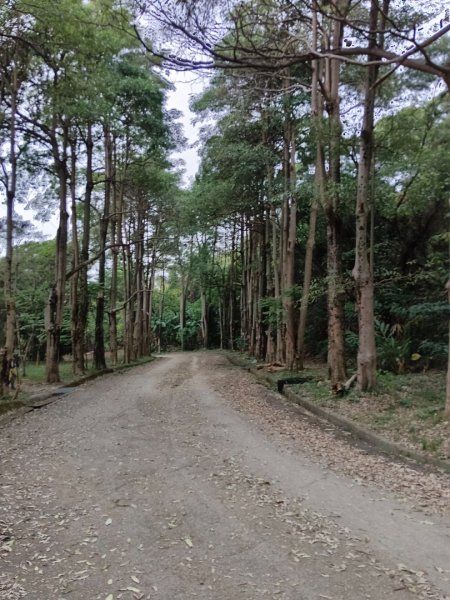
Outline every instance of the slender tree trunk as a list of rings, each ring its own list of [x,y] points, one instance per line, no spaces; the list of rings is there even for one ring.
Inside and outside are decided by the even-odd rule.
[[[359,344],[357,358],[357,378],[360,389],[364,391],[373,389],[376,383],[376,352],[374,322],[374,295],[373,272],[370,264],[368,244],[368,217],[371,206],[370,199],[372,164],[374,143],[373,139],[374,121],[374,113],[376,93],[375,84],[378,73],[378,65],[367,66],[364,99],[363,121],[360,137],[356,208],[356,244],[355,263],[353,271],[356,287],[359,333]],[[371,4],[369,48],[375,47],[377,43],[377,33],[380,10],[377,2],[373,0]],[[368,61],[373,60],[369,53]]]
[[[208,311],[208,306],[206,292],[202,286],[200,290],[201,314],[201,323],[202,341],[204,349],[208,348],[209,340],[209,334]]]
[[[242,216],[240,226],[240,251],[241,273],[240,307],[241,341],[247,351],[248,349],[248,343],[249,339],[248,332],[247,292],[248,293],[246,284],[247,278],[248,261],[247,260],[247,240],[245,234],[245,220]]]
[[[56,121],[55,117],[52,135],[52,149],[56,173],[58,178],[59,190],[59,223],[56,238],[55,282],[49,296],[45,314],[46,342],[46,383],[55,383],[60,381],[59,370],[60,337],[62,324],[65,294],[67,255],[68,225],[67,198],[67,183],[68,179],[67,162],[68,127],[63,123],[63,133],[62,150],[58,147]]]
[[[274,274],[272,268],[271,226],[271,219],[270,215],[271,209],[269,205],[266,210],[265,225],[265,236],[266,244],[265,249],[266,257],[265,261],[266,271],[266,297],[272,301],[275,299],[274,278]],[[275,361],[276,343],[274,335],[274,331],[270,309],[267,309],[265,316],[266,322],[266,340],[267,338],[265,361],[271,363]]]
[[[344,290],[342,272],[342,227],[340,214],[341,152],[342,124],[341,126],[339,89],[340,81],[340,64],[338,60],[327,59],[326,66],[327,87],[329,91],[328,103],[329,111],[330,166],[329,187],[326,194],[327,238],[327,264],[328,286],[327,294],[328,314],[328,364],[330,381],[334,391],[339,391],[345,383],[346,377],[345,350],[344,297]],[[342,20],[336,18],[332,25],[332,41],[333,47],[340,47],[342,43],[343,29]],[[348,5],[348,0],[344,0],[337,4],[338,16],[342,17]]]
[[[153,312],[154,294],[155,279],[156,259],[156,249],[154,249],[154,253],[152,258],[152,262],[150,270],[150,288],[149,292],[148,313],[149,325],[148,346],[148,350],[149,354],[152,352],[153,348],[154,332],[151,324],[151,320]]]
[[[450,319],[449,322],[449,346],[448,361],[447,378],[446,397],[446,401],[445,405],[444,414],[446,417],[450,417]],[[448,301],[450,305],[450,279],[447,283],[447,287]]]
[[[6,248],[5,265],[4,286],[6,313],[5,338],[5,344],[10,358],[13,353],[15,345],[16,305],[14,296],[13,273],[13,217],[17,183],[17,163],[16,140],[17,98],[19,89],[16,64],[13,62],[12,67],[10,91],[11,103],[11,116],[9,136],[9,162],[10,172],[7,178],[6,203]]]
[[[147,214],[145,220],[145,227],[144,225],[146,239],[143,241],[143,245],[145,257],[143,271],[143,292],[142,335],[142,339],[141,356],[148,356],[151,352],[151,314],[150,310],[152,301],[154,264],[156,253],[156,242],[158,235],[158,225],[153,233],[152,249],[151,254],[147,241],[150,237],[150,220]]]
[[[135,298],[135,310],[133,332],[133,356],[134,360],[142,356],[143,338],[144,283],[144,236],[145,232],[143,199],[141,197],[138,202],[135,250],[135,289],[136,293]]]
[[[159,319],[160,324],[158,330],[158,352],[161,352],[162,348],[162,325],[164,316],[165,304],[165,276],[164,265],[163,267],[160,291]]]
[[[265,255],[266,277],[266,294],[267,298],[272,304],[272,311],[270,305],[266,310],[265,318],[266,320],[266,354],[265,358],[266,362],[273,363],[276,359],[276,339],[277,329],[274,325],[273,311],[273,307],[276,301],[276,283],[278,279],[276,260],[276,233],[274,238],[275,227],[272,221],[275,219],[274,210],[272,203],[272,168],[270,164],[266,165],[266,181],[267,189],[266,198],[265,231]]]
[[[124,222],[124,235],[126,241],[122,248],[122,261],[123,281],[124,295],[125,299],[123,306],[124,341],[124,353],[123,358],[125,365],[131,361],[130,323],[131,306],[130,301],[132,290],[130,266],[131,261],[130,254],[130,242],[128,234],[126,230],[126,225]]]
[[[250,223],[248,234],[246,239],[247,255],[246,299],[246,307],[248,318],[248,351],[251,356],[255,356],[255,331],[254,302],[255,291],[254,286],[254,279],[255,281],[254,270],[256,265],[256,261],[254,257],[255,247],[255,241],[256,237],[251,225]]]
[[[231,262],[229,274],[229,294],[228,298],[229,310],[229,318],[228,316],[229,324],[229,346],[230,350],[234,350],[235,345],[234,334],[235,333],[234,326],[236,294],[235,292],[236,282],[236,264],[237,260],[236,241],[236,221],[233,221],[233,227],[231,247]]]
[[[188,286],[188,278],[187,274],[182,272],[181,276],[180,285],[180,304],[179,309],[180,313],[179,317],[180,333],[180,338],[181,350],[184,351],[185,349],[185,339],[186,317],[186,308],[187,298],[186,298]]]
[[[295,151],[295,132],[291,117],[287,112],[286,116],[285,135],[285,192],[283,228],[283,248],[284,252],[283,259],[283,301],[286,341],[285,361],[287,368],[291,370],[296,366],[296,344],[295,313],[293,291],[295,280],[295,252],[297,233],[297,205],[295,196],[296,174]]]
[[[126,275],[125,279],[126,287],[125,298],[126,296],[126,310],[125,337],[126,359],[128,363],[134,360],[133,351],[133,334],[134,312],[134,300],[136,292],[136,285],[132,245],[135,224],[133,219],[129,218],[124,222],[127,242],[125,250],[125,263],[124,272]]]
[[[97,370],[101,370],[106,368],[104,332],[105,298],[106,249],[107,238],[110,214],[110,209],[112,185],[112,160],[113,150],[111,134],[106,126],[104,132],[105,154],[105,184],[104,205],[103,214],[100,220],[100,228],[99,237],[101,254],[99,259],[98,276],[98,291],[96,305],[95,328],[94,353],[94,365]]]
[[[323,103],[319,88],[319,72],[321,61],[315,59],[312,63],[311,111],[313,126],[316,138],[315,185],[315,190],[311,203],[309,221],[308,237],[306,245],[305,262],[297,341],[298,367],[301,371],[304,367],[305,349],[305,338],[312,272],[318,210],[318,199],[324,197],[325,176],[324,169],[322,124],[323,116]],[[313,10],[312,30],[313,34],[312,47],[317,49],[318,34],[317,11]]]
[[[274,285],[274,295],[275,303],[274,311],[276,311],[276,315],[274,319],[276,323],[275,344],[275,358],[277,362],[283,362],[283,347],[282,328],[281,305],[282,301],[281,294],[281,273],[279,247],[280,249],[281,244],[278,239],[278,227],[276,213],[276,209],[272,206],[271,213],[272,243],[272,269]]]
[[[83,206],[83,232],[81,240],[80,257],[80,262],[85,264],[89,260],[89,256],[91,233],[91,213],[92,195],[94,187],[93,176],[93,153],[94,145],[92,135],[92,125],[88,123],[85,142],[86,150],[86,169],[85,194]],[[79,322],[80,352],[83,356],[83,369],[86,369],[85,357],[86,347],[86,332],[88,323],[89,307],[88,268],[86,265],[80,270],[79,277]]]
[[[267,296],[267,252],[268,238],[267,240],[268,230],[264,218],[264,214],[263,211],[260,217],[261,224],[260,228],[258,249],[259,255],[258,260],[259,268],[258,291],[257,296],[255,300],[258,319],[257,346],[257,355],[259,359],[264,359],[267,351],[267,331],[264,322],[261,300]]]
[[[151,321],[153,310],[155,275],[157,255],[158,239],[159,241],[161,223],[158,222],[153,238],[152,249],[150,260],[148,280],[147,300],[146,307],[147,332],[146,337],[146,354],[151,354],[153,343],[153,333]]]
[[[332,60],[330,66],[331,77],[330,96],[330,189],[327,195],[327,263],[328,285],[327,297],[328,307],[328,366],[331,385],[334,391],[340,391],[347,377],[345,361],[345,346],[344,303],[345,294],[342,273],[342,223],[340,213],[341,153],[341,142],[342,130],[340,118],[339,95],[339,72],[340,66],[337,60]],[[336,22],[334,26],[339,32],[334,34],[334,38],[340,43],[341,33],[341,25]]]
[[[70,176],[71,216],[72,242],[72,268],[73,274],[70,280],[71,296],[71,324],[72,346],[72,369],[74,374],[82,375],[85,370],[84,363],[84,330],[81,325],[80,320],[80,308],[79,285],[80,275],[79,271],[80,259],[80,254],[77,221],[76,184],[76,161],[77,143],[76,139],[71,139]]]
[[[111,362],[114,366],[118,364],[118,350],[117,327],[117,312],[116,307],[117,301],[118,279],[119,244],[120,240],[120,235],[118,231],[120,224],[120,218],[118,214],[118,194],[119,192],[116,179],[117,157],[117,149],[115,140],[113,137],[112,175],[112,207],[110,221],[110,236],[112,248],[111,267],[110,303],[109,320],[109,346],[111,358]]]

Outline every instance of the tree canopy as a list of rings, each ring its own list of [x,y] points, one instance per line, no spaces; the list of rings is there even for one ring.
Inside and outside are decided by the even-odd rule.
[[[81,0],[47,1],[7,0],[0,11],[0,180],[6,205],[5,232],[3,340],[10,353],[19,345],[23,354],[46,359],[48,381],[57,381],[60,356],[72,354],[75,373],[86,372],[86,353],[93,350],[95,366],[139,359],[155,349],[208,347],[239,348],[262,360],[301,369],[306,356],[319,356],[328,362],[331,387],[341,393],[354,369],[361,390],[375,387],[377,367],[400,372],[411,367],[412,357],[426,357],[442,368],[448,357],[448,304],[446,294],[449,131],[448,107],[450,18],[443,2],[420,8],[414,2],[332,0],[213,2]],[[185,143],[176,111],[167,110],[168,69],[209,70],[208,84],[190,107],[204,125],[199,141],[200,170],[189,189],[182,189],[173,153]],[[22,239],[26,228],[16,214],[24,203],[58,220],[55,242]]]

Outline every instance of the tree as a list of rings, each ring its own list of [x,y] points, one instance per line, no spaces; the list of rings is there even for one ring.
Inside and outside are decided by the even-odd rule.
[[[424,39],[420,39],[421,26],[437,15],[421,7],[418,11],[415,2],[404,2],[400,10],[388,20],[382,33],[386,40],[384,47],[371,47],[369,23],[362,17],[360,3],[355,3],[347,13],[340,0],[333,0],[319,3],[314,0],[302,0],[298,3],[251,0],[236,5],[232,0],[199,0],[193,3],[140,0],[135,3],[136,14],[150,17],[155,31],[155,23],[160,25],[157,37],[153,36],[153,47],[147,46],[138,25],[147,21],[136,19],[136,33],[149,51],[176,69],[209,69],[220,68],[253,69],[263,72],[280,72],[284,69],[322,57],[364,67],[357,57],[372,55],[371,63],[390,67],[390,75],[401,66],[440,77],[449,85],[450,71],[445,53],[434,54],[435,42],[450,32],[450,24],[444,17],[445,2],[441,2],[442,24],[431,30]],[[346,26],[348,43],[334,47],[314,48],[310,46],[308,33],[314,8],[325,18],[330,18]],[[274,25],[262,35],[255,37],[255,33],[268,22]],[[279,30],[290,31],[292,44],[283,36],[279,36]],[[382,1],[374,0],[376,7],[382,10]],[[167,40],[171,41],[170,50],[165,49]]]
[[[79,3],[67,2],[58,4],[57,21],[51,5],[39,3],[33,6],[31,16],[33,27],[28,36],[30,43],[39,48],[39,54],[35,58],[33,75],[36,83],[30,86],[25,109],[21,113],[21,117],[28,130],[28,134],[36,143],[45,145],[50,151],[53,163],[51,167],[47,164],[46,168],[51,170],[58,183],[59,221],[56,239],[55,280],[49,295],[45,320],[47,335],[46,369],[48,383],[59,381],[59,347],[65,294],[67,263],[68,227],[68,197],[70,173],[69,165],[70,131],[78,108],[72,91],[76,88],[80,59],[94,49],[83,44],[85,30],[84,17],[89,15],[90,7]],[[71,48],[72,52],[66,52],[65,48]]]
[[[419,39],[419,27],[430,17],[411,10],[405,27],[406,5],[394,14],[389,12],[389,3],[375,0],[368,3],[369,19],[365,15],[365,8],[338,1],[320,3],[304,1],[296,4],[249,1],[238,5],[198,2],[188,6],[173,2],[144,4],[148,13],[164,26],[172,39],[171,54],[167,55],[158,44],[152,50],[176,68],[204,69],[211,68],[252,69],[259,72],[282,73],[300,63],[308,64],[320,58],[338,75],[338,61],[364,67],[367,73],[365,98],[364,119],[361,136],[357,206],[357,245],[354,271],[360,317],[360,351],[358,363],[358,378],[361,389],[373,387],[375,380],[375,349],[373,323],[373,284],[367,244],[367,220],[370,204],[368,197],[371,182],[373,113],[376,88],[401,67],[440,77],[450,86],[450,70],[447,63],[447,53],[435,44],[450,30],[450,24],[444,23],[428,33],[425,39]],[[314,12],[320,13],[321,23],[333,21],[331,43],[310,49],[309,23]],[[334,305],[339,315],[339,293],[334,296],[330,287],[330,315]],[[176,44],[180,39],[184,42],[182,55],[176,52]],[[348,43],[343,44],[343,29],[344,23],[349,34]],[[338,123],[339,107],[335,104],[335,117],[329,120]],[[330,336],[330,345],[340,337],[335,333]],[[340,349],[331,354],[342,355],[342,343]],[[344,367],[336,378],[343,379]],[[337,98],[335,85],[334,92],[328,99]],[[198,60],[194,55],[200,51],[202,59]],[[330,218],[330,243],[333,238]],[[186,54],[186,39],[190,53]],[[411,33],[405,35],[407,27]],[[335,222],[337,213],[333,211]]]
[[[23,85],[26,78],[29,58],[29,51],[20,38],[24,28],[24,18],[12,8],[6,19],[4,24],[6,39],[2,40],[0,66],[1,71],[0,100],[2,118],[0,128],[2,145],[5,149],[5,154],[0,153],[0,181],[3,185],[6,198],[6,264],[4,280],[4,287],[6,311],[5,345],[11,357],[16,344],[16,309],[13,273],[14,229],[14,211],[16,199],[20,156],[23,149],[24,142],[18,131],[18,110],[20,105]]]

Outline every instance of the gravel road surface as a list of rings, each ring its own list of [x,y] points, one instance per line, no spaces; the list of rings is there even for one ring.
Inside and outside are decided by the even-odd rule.
[[[173,354],[157,358],[153,363],[87,383],[50,405],[17,418],[0,428],[0,599],[59,600],[208,599],[377,600],[450,599],[450,483],[448,475],[418,471],[351,445],[327,425],[318,425],[216,352]]]

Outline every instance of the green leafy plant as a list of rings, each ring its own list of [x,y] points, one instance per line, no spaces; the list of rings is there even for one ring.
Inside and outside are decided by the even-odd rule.
[[[390,371],[396,373],[403,372],[407,361],[410,355],[410,343],[409,339],[402,338],[402,329],[398,326],[394,325],[392,326],[379,320],[375,320],[375,324],[378,364],[380,369]]]

